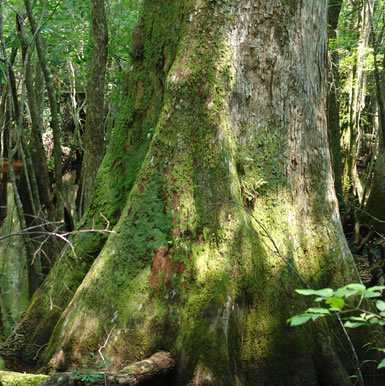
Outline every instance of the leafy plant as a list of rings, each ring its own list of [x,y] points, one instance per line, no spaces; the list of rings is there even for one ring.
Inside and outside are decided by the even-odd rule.
[[[385,286],[376,286],[368,288],[361,284],[349,284],[336,290],[330,288],[326,288],[318,290],[308,289],[297,289],[296,292],[305,296],[316,296],[315,302],[322,303],[323,307],[313,307],[309,308],[303,313],[289,318],[287,322],[292,326],[298,326],[308,322],[310,320],[314,321],[322,317],[337,315],[341,316],[344,321],[344,327],[349,328],[356,328],[362,326],[377,325],[385,326],[385,303],[382,299],[375,302],[376,310],[372,311],[368,311],[362,307],[364,299],[377,298],[382,295],[381,291],[385,289]],[[377,366],[378,369],[385,367],[385,358]],[[385,352],[385,349],[380,348],[379,351]]]
[[[84,383],[85,385],[90,386],[94,385],[96,381],[100,381],[103,377],[102,375],[97,373],[93,371],[84,371],[74,370],[74,372],[76,375],[78,380]]]
[[[101,371],[106,372],[104,371],[114,363],[111,362],[98,357],[97,355],[90,351],[90,358],[83,359],[82,364],[82,370],[78,370],[76,369],[72,371],[76,374],[77,379],[84,383],[85,385],[90,386],[94,385],[96,381],[97,382],[103,380],[103,375]]]

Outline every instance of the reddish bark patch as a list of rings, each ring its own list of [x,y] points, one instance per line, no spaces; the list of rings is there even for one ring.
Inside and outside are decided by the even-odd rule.
[[[174,193],[173,198],[172,205],[173,209],[176,209],[177,207],[177,205],[179,201],[179,195],[176,193]]]
[[[152,268],[152,274],[150,280],[151,289],[156,285],[163,283],[167,285],[171,276],[175,272],[179,274],[183,273],[185,267],[184,263],[172,262],[168,256],[168,248],[160,248],[155,250],[155,254],[153,259]]]
[[[138,81],[136,84],[136,92],[135,107],[138,107],[143,95],[143,81]]]
[[[139,184],[138,187],[139,192],[142,193],[144,189],[142,184]]]
[[[112,169],[116,169],[114,168],[121,163],[121,159],[119,156],[117,159],[115,159],[114,163],[113,161]]]
[[[131,145],[129,144],[125,144],[124,146],[124,150],[127,154],[128,153],[131,147]]]

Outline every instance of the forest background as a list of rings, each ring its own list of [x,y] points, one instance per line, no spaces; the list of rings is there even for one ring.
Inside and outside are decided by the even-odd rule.
[[[73,261],[88,267],[100,248],[92,237],[81,248],[70,238],[83,233],[102,235],[103,242],[114,230],[120,216],[119,212],[102,213],[89,206],[94,192],[96,173],[106,150],[118,144],[110,141],[116,133],[116,127],[123,121],[129,80],[143,55],[142,31],[136,27],[139,21],[140,1],[45,1],[0,1],[1,74],[1,105],[0,110],[1,142],[0,222],[2,226],[0,250],[1,273],[0,280],[1,315],[0,326],[1,336],[5,339],[14,333],[21,318],[36,291],[40,288],[56,261],[63,258],[62,250],[71,249]],[[385,231],[385,86],[385,0],[328,0],[328,84],[327,107],[328,136],[334,175],[334,183],[344,232],[366,284],[383,284],[382,261],[385,255],[384,235]],[[267,176],[252,184],[245,178],[242,187],[245,206],[250,210],[254,204],[257,189],[272,182]],[[246,153],[240,161],[247,174],[253,159]],[[123,200],[124,185],[122,191],[111,189],[115,201]],[[155,250],[163,236],[154,234],[152,240]],[[150,126],[145,135],[148,140],[152,139],[156,129]],[[138,147],[137,159],[143,159],[146,149]],[[111,168],[119,168],[123,160],[116,158]],[[165,219],[157,219],[159,228],[168,226]],[[159,203],[150,196],[155,213]],[[128,153],[131,145],[126,143],[124,150]],[[61,307],[51,300],[51,308]],[[84,254],[86,262],[76,260]],[[126,186],[133,184],[127,177]],[[141,91],[136,83],[138,96]]]

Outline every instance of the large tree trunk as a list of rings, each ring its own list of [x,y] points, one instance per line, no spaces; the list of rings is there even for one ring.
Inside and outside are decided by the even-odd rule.
[[[161,350],[170,350],[177,360],[176,384],[246,385],[349,384],[343,364],[349,360],[326,323],[295,329],[287,328],[286,318],[304,309],[303,301],[294,295],[294,289],[308,285],[314,288],[337,286],[346,281],[358,280],[339,222],[328,147],[325,112],[326,86],[327,0],[299,2],[282,0],[228,1],[144,1],[141,20],[137,29],[132,71],[126,92],[126,103],[97,177],[95,194],[91,203],[88,221],[101,212],[116,224],[106,243],[100,234],[79,234],[74,241],[80,262],[69,253],[59,260],[40,290],[36,293],[16,332],[2,349],[2,353],[30,359],[37,353],[36,344],[42,346],[49,341],[47,348],[40,351],[40,369],[66,369],[105,344],[103,354],[119,368]],[[91,269],[83,276],[96,255]]]

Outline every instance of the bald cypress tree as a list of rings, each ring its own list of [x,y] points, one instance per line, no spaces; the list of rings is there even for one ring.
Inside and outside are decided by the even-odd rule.
[[[358,280],[351,255],[346,244],[338,215],[329,154],[325,107],[327,91],[326,57],[327,23],[327,0],[301,2],[278,0],[269,1],[186,0],[167,2],[154,0],[144,2],[140,22],[135,30],[132,51],[132,67],[127,77],[120,116],[96,179],[94,195],[80,227],[104,227],[102,214],[111,221],[115,233],[80,233],[73,238],[76,256],[67,248],[33,299],[14,336],[9,339],[1,352],[29,361],[36,356],[36,345],[47,347],[39,352],[38,368],[62,370],[69,367],[100,347],[110,333],[104,352],[117,368],[146,357],[158,350],[170,350],[178,361],[176,383],[197,385],[270,384],[348,384],[345,364],[350,361],[348,356],[334,336],[335,325],[319,324],[291,330],[286,324],[286,318],[304,309],[303,300],[294,294],[294,288],[339,286],[348,281]]]

